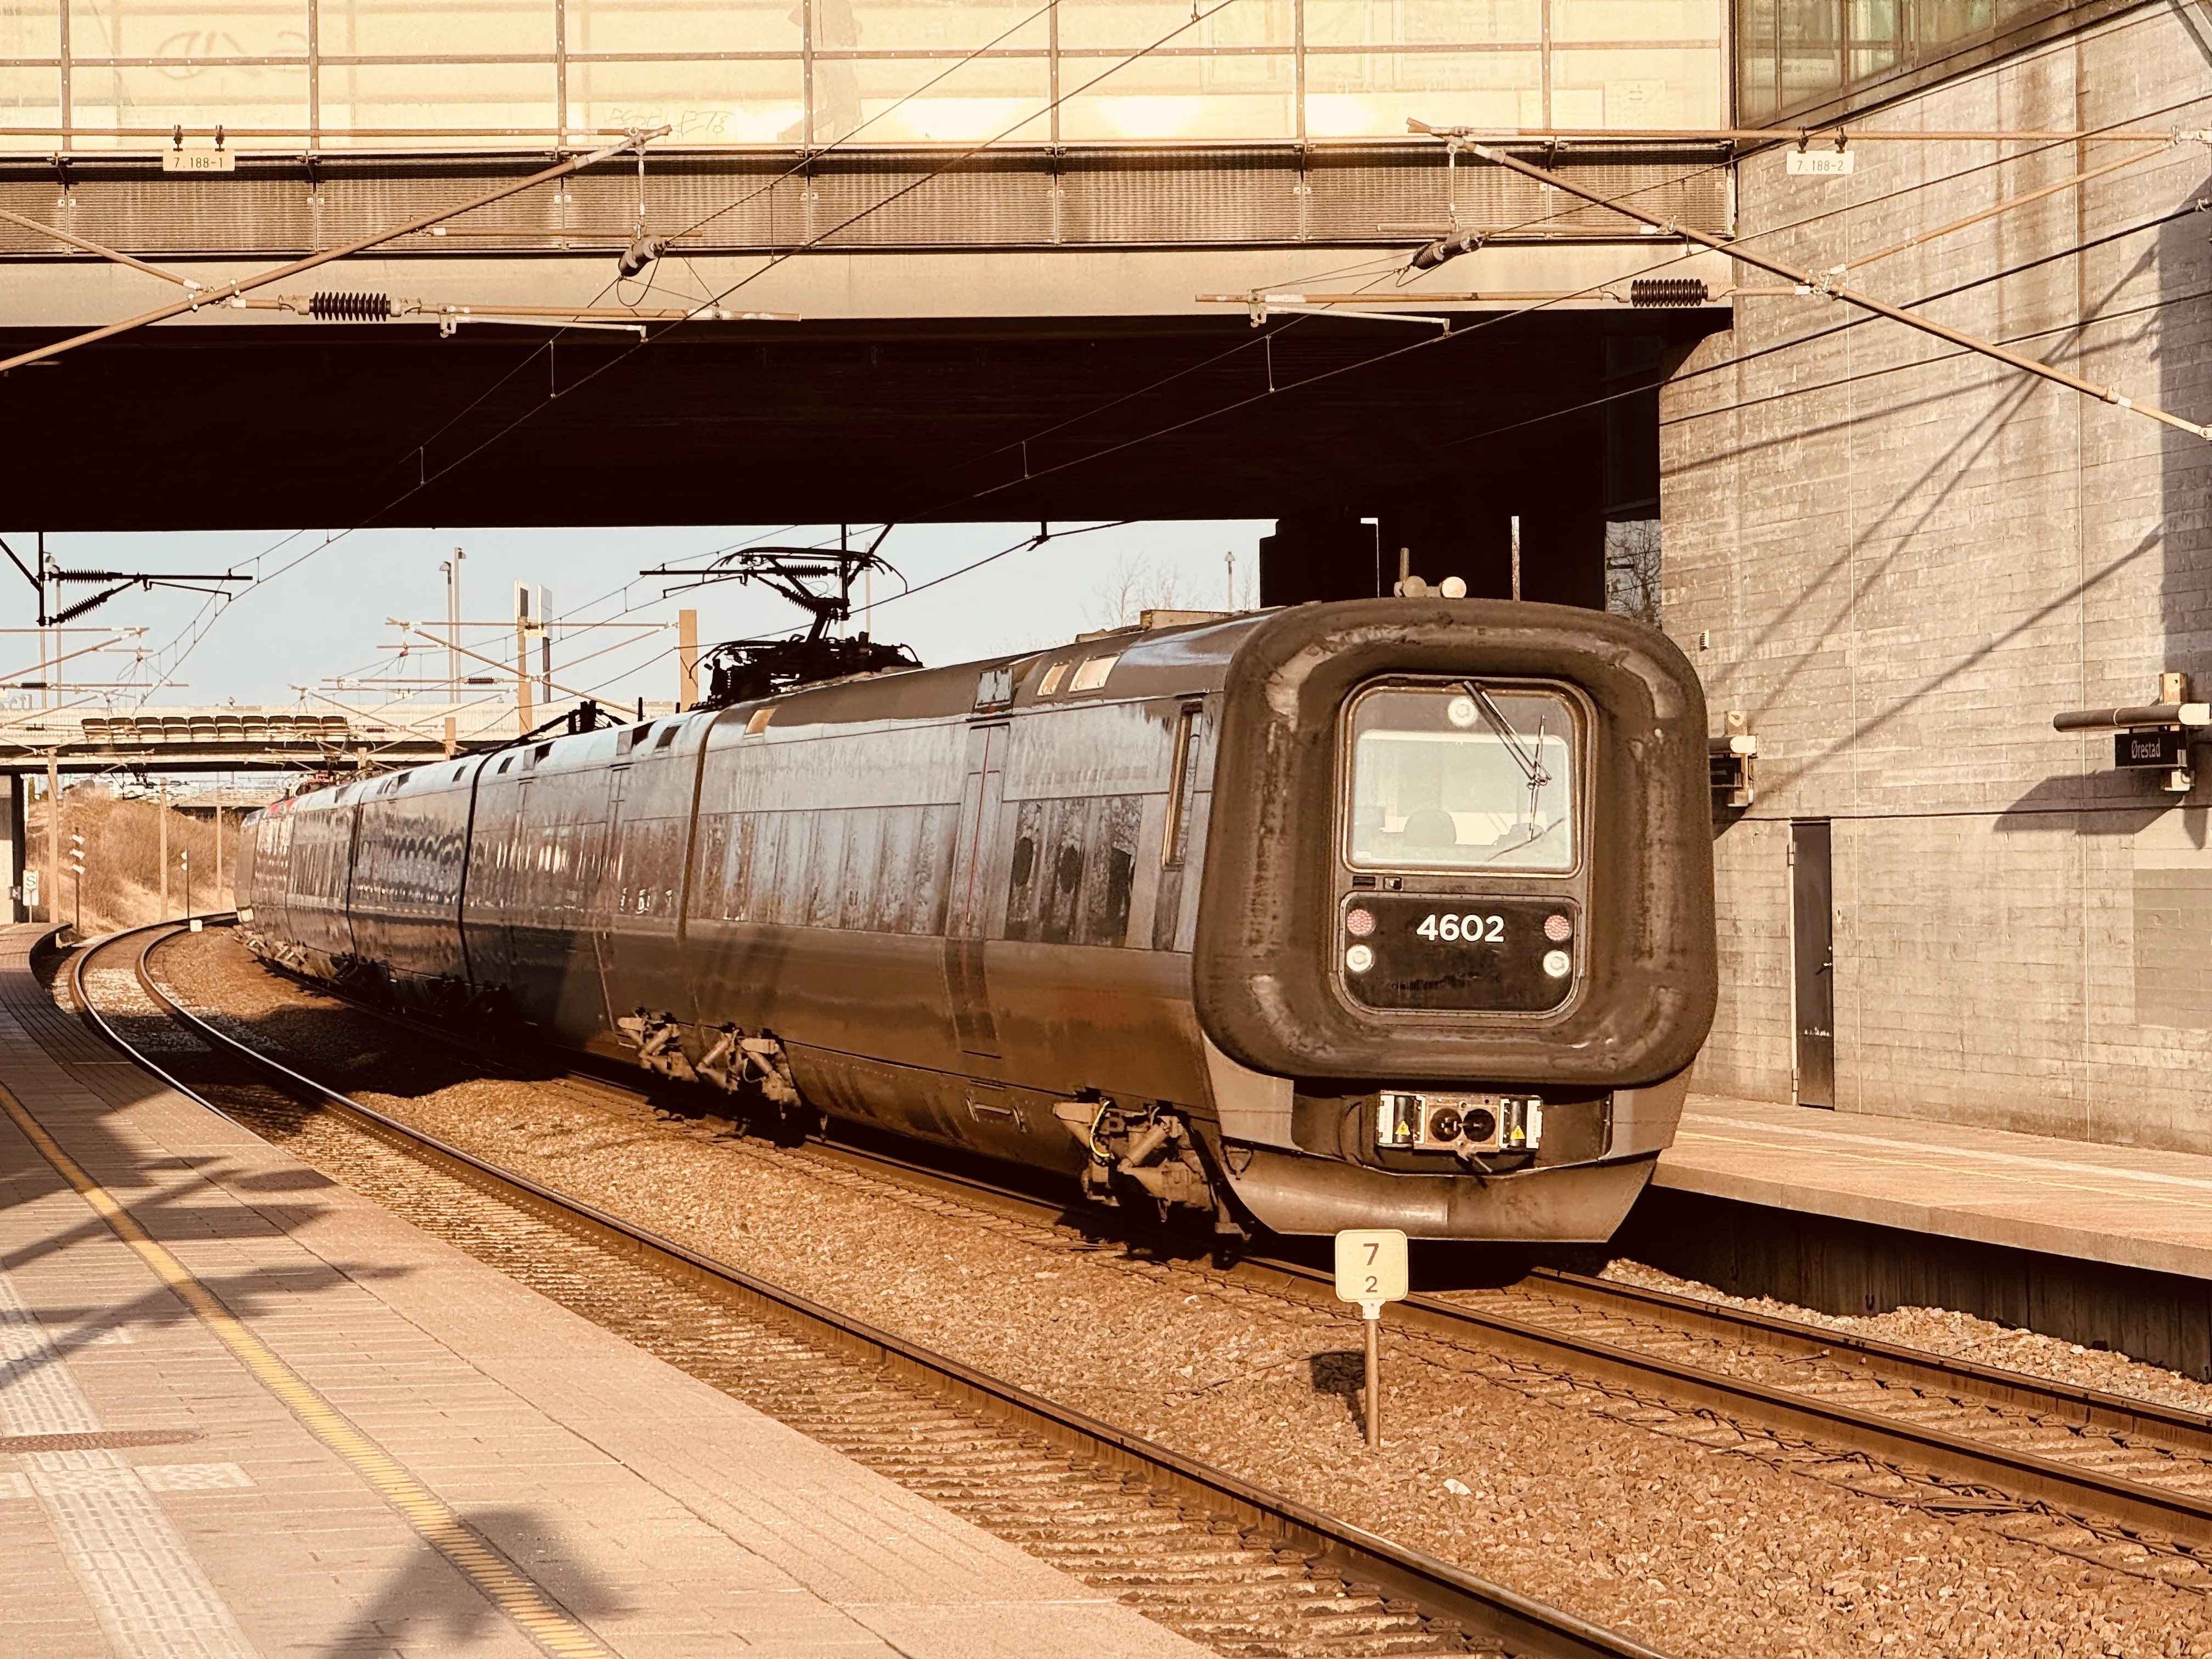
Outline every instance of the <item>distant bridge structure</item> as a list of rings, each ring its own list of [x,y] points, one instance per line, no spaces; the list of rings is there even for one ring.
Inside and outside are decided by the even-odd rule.
[[[448,755],[447,719],[452,716],[453,743],[465,751],[507,742],[516,736],[513,703],[489,700],[457,704],[417,702],[313,710],[297,704],[273,707],[147,708],[132,709],[60,708],[16,710],[0,714],[0,770],[19,775],[54,770],[73,775],[108,773],[121,775],[252,771],[345,773],[382,770]],[[674,704],[646,704],[647,715],[671,712]]]

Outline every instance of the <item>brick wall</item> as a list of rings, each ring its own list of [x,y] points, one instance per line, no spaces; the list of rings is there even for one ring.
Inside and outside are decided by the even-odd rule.
[[[1739,298],[1734,330],[1705,341],[1662,394],[1663,619],[1702,672],[1713,710],[1747,709],[1761,744],[1756,805],[1717,838],[1724,1000],[1698,1073],[1702,1086],[1768,1099],[1790,1095],[1788,820],[1823,817],[1833,822],[1838,1107],[2171,1146],[2212,1147],[2212,752],[2199,754],[2207,783],[2177,807],[2150,774],[2115,774],[2110,738],[2054,733],[2057,709],[2154,700],[2161,669],[2185,670],[2212,696],[2212,445],[1820,297]],[[2194,142],[2160,150],[2133,167],[1883,259],[1875,252],[2122,154],[2112,144],[1866,143],[1851,176],[1788,177],[1780,149],[1742,165],[1738,234],[1800,266],[1850,266],[1850,283],[2201,421],[2212,421],[2212,212],[2150,223],[2212,192],[2212,152]],[[2150,7],[1923,93],[1869,119],[1890,131],[2212,126],[2212,19]]]

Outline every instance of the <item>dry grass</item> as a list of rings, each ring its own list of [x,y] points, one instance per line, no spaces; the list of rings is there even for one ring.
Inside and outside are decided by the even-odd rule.
[[[61,874],[53,915],[62,921],[76,920],[78,896],[70,869],[70,836],[83,836],[85,874],[82,899],[82,926],[88,934],[161,920],[161,808],[156,800],[118,799],[104,787],[81,784],[64,789],[61,807]],[[224,814],[222,882],[216,882],[216,842],[214,823],[171,810],[167,823],[168,916],[230,908],[242,810],[231,807]],[[32,803],[27,819],[27,868],[39,872],[42,886],[46,881],[48,803]],[[186,908],[185,872],[180,855],[189,854],[191,911]]]

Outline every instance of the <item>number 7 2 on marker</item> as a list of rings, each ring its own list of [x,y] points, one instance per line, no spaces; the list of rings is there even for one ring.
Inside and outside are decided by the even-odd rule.
[[[1334,1237],[1335,1294],[1342,1301],[1374,1304],[1406,1298],[1409,1285],[1407,1237],[1394,1228],[1340,1231]]]

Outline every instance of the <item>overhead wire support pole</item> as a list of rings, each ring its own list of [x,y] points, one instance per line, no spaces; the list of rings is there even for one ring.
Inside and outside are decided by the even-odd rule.
[[[76,234],[4,209],[0,209],[0,219],[70,246],[191,290],[198,290],[202,286],[192,280]]]
[[[2160,151],[2145,149],[2029,191],[2003,199],[1976,213],[1920,233],[1912,237],[1854,259],[1851,266],[1856,270],[2000,216],[2019,208],[2082,185],[2115,172],[2139,164]]]
[[[463,647],[455,647],[462,656],[495,669],[503,675],[511,674],[514,672],[513,665]],[[414,623],[387,617],[386,625],[418,635],[434,644],[446,643],[439,634]],[[590,700],[594,694],[577,690],[555,682],[552,688],[562,696],[580,700]]]
[[[460,203],[416,216],[404,223],[255,275],[190,293],[185,297],[139,315],[82,333],[0,361],[0,374],[207,307],[222,304],[233,298],[382,245],[583,169],[667,134],[671,128],[632,131],[618,143],[560,163]]]
[[[1789,281],[1809,294],[1825,295],[2106,403],[2135,412],[2203,439],[2212,440],[2212,426],[2198,424],[2155,405],[2134,400],[2115,390],[1850,288],[1834,280],[1843,266],[1820,276],[1618,201],[1609,200],[1552,172],[1480,143],[1469,143],[1467,149],[1492,163],[1704,246]],[[1409,130],[1442,137],[1465,136],[1463,130],[1433,128],[1409,120]]]

